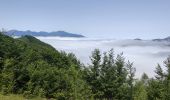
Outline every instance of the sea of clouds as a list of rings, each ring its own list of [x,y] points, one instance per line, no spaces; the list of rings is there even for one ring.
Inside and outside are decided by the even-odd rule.
[[[90,64],[90,61],[89,56],[90,56],[92,51],[96,48],[100,49],[102,52],[110,50],[112,47],[114,50],[115,54],[119,54],[119,53],[123,52],[124,56],[126,58],[126,62],[128,59],[129,61],[134,63],[134,67],[136,68],[136,77],[140,77],[143,73],[144,72],[146,73],[151,77],[155,75],[154,70],[158,63],[162,65],[163,65],[163,61],[170,55],[170,43],[166,42],[159,42],[148,40],[125,40],[105,39],[85,38],[70,38],[52,37],[36,37],[42,41],[51,45],[58,50],[62,50],[67,52],[70,53],[74,53],[78,58],[82,62],[87,65],[88,64]]]

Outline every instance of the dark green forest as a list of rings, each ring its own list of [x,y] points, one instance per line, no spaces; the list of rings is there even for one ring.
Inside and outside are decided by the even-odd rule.
[[[101,52],[99,49],[95,49],[92,53],[90,57],[91,61],[91,65],[85,65],[78,60],[74,54],[70,53],[66,53],[63,51],[58,51],[54,48],[47,44],[42,42],[34,37],[30,36],[24,36],[15,39],[9,36],[5,35],[1,32],[0,35],[0,93],[4,95],[11,94],[22,94],[26,98],[32,98],[37,96],[49,99],[52,98],[58,100],[170,100],[170,58],[167,54],[167,59],[165,59],[164,64],[165,70],[162,69],[163,66],[155,66],[155,77],[150,78],[144,73],[141,78],[137,79],[135,77],[135,73],[136,69],[133,67],[133,63],[125,59],[123,53],[119,54],[115,54],[113,48],[109,51],[105,52]]]

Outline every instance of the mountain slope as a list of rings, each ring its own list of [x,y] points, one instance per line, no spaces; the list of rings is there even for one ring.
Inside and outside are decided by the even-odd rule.
[[[163,39],[153,39],[153,41],[159,41],[159,42],[163,41],[170,42],[170,36],[168,37],[167,37]]]
[[[14,30],[10,30],[9,32],[8,30],[6,34],[12,36],[10,35],[17,36],[29,35],[34,36],[52,36],[67,37],[77,37],[78,38],[85,37],[85,36],[78,34],[69,33],[64,31],[49,32],[45,32],[41,31],[40,32],[28,31],[30,30],[26,31],[22,31]]]
[[[61,53],[51,46],[39,40],[32,36],[28,36],[28,35],[20,37],[21,38],[14,39],[8,36],[0,34],[0,56],[1,58],[6,57],[13,56],[11,57],[17,58],[21,60],[23,60],[24,59],[23,63],[24,62],[34,59],[41,60],[48,62],[52,62],[48,64],[58,65],[56,66],[60,67],[67,67],[71,66],[71,63],[70,58],[67,57],[67,54],[61,52]],[[26,59],[24,58],[26,57],[30,57],[30,59]],[[36,62],[36,60],[33,61]],[[33,55],[32,57],[30,56]],[[22,56],[26,56],[24,57]],[[36,55],[38,56],[35,56]]]
[[[12,93],[17,94],[21,94],[25,96],[25,97],[40,96],[48,98],[52,98],[61,99],[61,98],[68,99],[73,98],[73,95],[74,91],[71,91],[76,88],[77,92],[81,99],[85,97],[83,92],[85,92],[82,90],[88,90],[84,87],[87,87],[79,72],[81,71],[81,64],[73,54],[67,54],[64,52],[60,52],[56,50],[51,46],[45,43],[44,43],[32,36],[23,36],[19,38],[15,39],[8,36],[4,35],[0,32],[0,91],[4,94]],[[79,81],[80,85],[73,88],[74,83]],[[75,75],[77,75],[76,77],[75,79]],[[74,82],[72,80],[74,79]]]

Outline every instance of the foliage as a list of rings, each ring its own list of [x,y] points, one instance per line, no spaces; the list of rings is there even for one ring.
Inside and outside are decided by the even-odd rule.
[[[13,93],[16,94],[22,94],[27,98],[37,96],[49,98],[64,99],[80,99],[91,98],[91,93],[90,88],[83,79],[82,76],[82,65],[79,60],[78,61],[74,54],[68,54],[64,52],[59,52],[49,45],[42,42],[35,38],[31,36],[24,36],[20,38],[16,39],[11,38],[11,37],[1,34],[0,35],[0,89],[3,94]]]
[[[40,97],[40,99],[44,98],[51,99],[51,98],[59,100],[85,100],[89,99],[102,100],[169,100],[170,96],[170,57],[167,58],[164,63],[166,70],[165,72],[160,65],[157,66],[155,72],[156,74],[154,78],[150,78],[144,73],[141,77],[141,79],[135,79],[135,73],[136,69],[134,68],[132,63],[126,60],[122,53],[115,55],[113,48],[107,52],[102,53],[99,49],[95,49],[92,53],[91,58],[91,64],[87,66],[83,65],[76,57],[73,53],[66,53],[63,51],[58,51],[54,48],[47,44],[42,42],[34,37],[30,36],[23,36],[19,38],[15,39],[0,33],[0,92],[2,98],[8,98],[8,95],[11,94],[21,95],[28,99]],[[23,97],[20,98],[23,99]]]
[[[100,50],[96,49],[92,52],[91,60],[92,64],[93,65],[90,65],[88,70],[84,70],[86,71],[86,74],[85,79],[90,86],[91,86],[93,95],[95,99],[112,99],[123,100],[130,99],[130,96],[129,91],[131,91],[130,83],[129,85],[128,83],[128,77],[127,79],[128,72],[125,60],[122,53],[117,55],[118,56],[114,57],[114,53],[112,48],[110,51],[104,53],[103,56],[101,55]],[[131,81],[133,81],[133,78],[131,78]],[[132,83],[131,86],[133,85]],[[131,66],[132,68],[132,65]]]

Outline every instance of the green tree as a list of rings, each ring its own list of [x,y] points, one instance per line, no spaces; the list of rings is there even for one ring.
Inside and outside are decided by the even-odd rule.
[[[163,97],[163,87],[161,83],[159,81],[152,78],[152,80],[151,78],[148,82],[148,85],[147,90],[148,100],[164,100]]]
[[[112,48],[107,54],[106,52],[102,55],[104,55],[103,57],[103,61],[101,67],[101,77],[100,75],[101,79],[101,84],[102,84],[101,88],[102,86],[101,90],[103,93],[102,99],[103,98],[110,99],[114,99],[116,94],[116,68],[114,62],[114,53]]]
[[[130,87],[129,92],[130,90],[130,100],[134,100],[133,96],[134,86],[133,86],[135,79],[134,80],[136,70],[133,66],[133,63],[130,63],[129,60],[127,64],[128,76],[128,83]]]
[[[148,86],[148,90],[147,88],[148,94],[148,99],[151,100],[164,100],[164,92],[165,94],[164,90],[165,92],[164,81],[165,77],[163,76],[165,76],[163,71],[160,65],[158,64],[155,71],[156,75],[155,74],[155,79],[151,78],[153,79],[150,79],[148,83],[149,83]]]
[[[164,62],[166,69],[167,69],[165,75],[165,100],[168,100],[170,97],[170,57],[168,57]]]
[[[134,100],[148,100],[147,96],[147,92],[146,87],[142,81],[140,80],[141,81],[136,81],[134,88]]]
[[[116,86],[117,90],[116,99],[121,100],[122,100],[126,99],[127,93],[125,90],[128,90],[126,85],[127,71],[125,65],[125,58],[123,57],[123,53],[119,54],[118,54],[115,61],[116,73]]]
[[[164,80],[164,76],[165,76],[163,71],[160,65],[158,64],[155,71],[156,74],[155,78],[160,81],[163,81]]]
[[[90,73],[89,78],[90,78],[89,83],[92,89],[92,91],[94,95],[95,98],[97,98],[101,96],[100,88],[101,88],[100,76],[101,64],[101,57],[100,50],[99,49],[95,49],[92,53],[91,59],[92,65],[88,67],[90,67],[90,68],[89,72],[90,71],[89,75]]]

